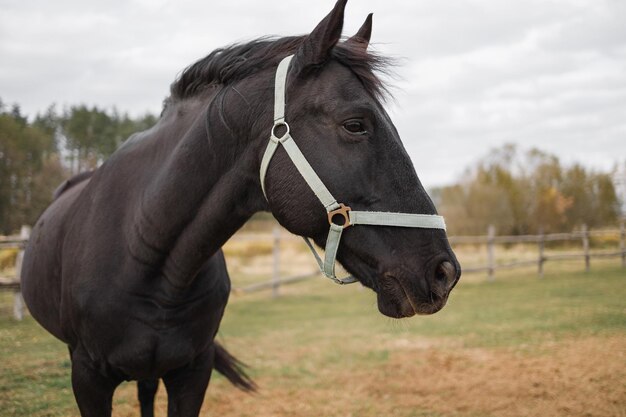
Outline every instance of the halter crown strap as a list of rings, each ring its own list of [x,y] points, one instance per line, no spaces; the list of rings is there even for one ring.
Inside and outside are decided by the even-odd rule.
[[[285,120],[285,112],[286,80],[290,62],[294,55],[290,55],[282,60],[278,66],[275,77],[274,122],[271,132],[270,138],[262,159],[260,169],[260,180],[263,193],[267,200],[265,185],[265,177],[272,158],[279,145],[282,144],[285,150],[299,172],[327,211],[330,227],[326,243],[324,261],[318,254],[308,237],[303,238],[314,255],[323,274],[338,284],[357,283],[357,279],[351,276],[341,279],[337,278],[335,272],[336,257],[343,229],[352,225],[373,225],[402,227],[446,229],[443,217],[437,215],[402,213],[384,212],[354,211],[343,204],[339,204],[326,187],[307,160],[291,136],[289,126]],[[344,216],[344,223],[340,225],[333,222],[333,218],[338,215]],[[276,131],[281,128],[286,131],[279,138]]]
[[[284,122],[285,116],[285,111],[286,79],[290,63],[294,55],[290,55],[282,60],[277,68],[275,79],[274,111],[274,123],[279,122]]]

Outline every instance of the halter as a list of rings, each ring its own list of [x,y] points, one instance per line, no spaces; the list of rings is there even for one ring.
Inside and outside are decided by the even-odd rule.
[[[313,246],[309,238],[303,237],[316,259],[323,274],[338,284],[346,284],[357,282],[356,278],[350,276],[341,279],[336,277],[335,272],[336,257],[342,233],[345,228],[356,225],[369,225],[441,229],[446,229],[443,217],[436,215],[384,212],[356,211],[345,205],[337,202],[310,165],[291,136],[289,126],[285,120],[285,101],[286,79],[290,62],[294,55],[290,55],[283,59],[278,66],[275,79],[274,124],[272,128],[269,142],[262,159],[260,169],[260,181],[263,192],[267,200],[264,182],[269,164],[280,143],[300,173],[326,210],[330,227],[326,243],[324,260],[322,260]],[[275,134],[280,126],[287,130],[280,138]],[[339,216],[343,218],[343,224],[338,224],[332,220]]]

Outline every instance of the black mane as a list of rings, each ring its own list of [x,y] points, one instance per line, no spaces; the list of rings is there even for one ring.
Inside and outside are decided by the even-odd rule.
[[[264,37],[245,43],[235,44],[214,50],[208,55],[186,68],[171,86],[171,100],[179,100],[192,97],[212,85],[225,85],[245,78],[257,72],[270,68],[276,67],[281,59],[287,55],[295,52],[306,36],[293,37],[273,38]],[[388,93],[386,86],[376,74],[376,72],[386,73],[390,63],[389,59],[367,51],[362,47],[351,42],[344,42],[336,44],[331,53],[331,58],[351,69],[361,81],[368,92],[379,99],[383,99]]]

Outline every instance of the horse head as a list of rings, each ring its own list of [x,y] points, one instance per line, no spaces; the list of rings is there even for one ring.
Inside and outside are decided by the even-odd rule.
[[[345,41],[340,41],[346,0],[339,0],[333,9],[297,47],[285,76],[284,122],[260,128],[266,140],[271,129],[273,137],[284,138],[288,131],[300,151],[331,195],[354,211],[391,212],[436,216],[436,209],[419,180],[411,161],[389,116],[383,108],[380,83],[370,70],[378,58],[367,51],[372,23],[371,14],[356,35]],[[343,266],[364,285],[376,291],[379,311],[391,317],[407,317],[416,314],[431,314],[441,309],[460,276],[460,266],[449,245],[445,231],[441,228],[360,225],[345,228],[336,256]],[[278,221],[292,233],[312,238],[320,247],[328,244],[329,221],[319,198],[287,152],[277,147],[261,179],[270,210]],[[347,215],[345,220],[330,220],[332,224],[350,220]]]

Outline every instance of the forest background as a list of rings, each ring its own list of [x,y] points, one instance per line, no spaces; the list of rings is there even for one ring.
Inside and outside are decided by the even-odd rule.
[[[535,148],[523,149],[513,143],[486,151],[485,155],[467,168],[455,184],[428,189],[441,215],[445,215],[450,235],[469,235],[484,234],[490,224],[495,226],[499,234],[525,234],[545,232],[571,231],[585,224],[592,228],[615,225],[624,213],[626,178],[626,160],[616,163],[612,171],[604,172],[587,168],[582,161],[568,165],[561,164],[559,157]],[[19,104],[6,105],[0,98],[0,234],[13,234],[23,225],[33,225],[40,214],[51,201],[53,193],[62,181],[77,173],[98,168],[132,133],[151,128],[159,119],[151,114],[133,118],[115,108],[109,109],[83,105],[70,106],[60,110],[52,104],[46,112],[30,118],[22,114]]]

